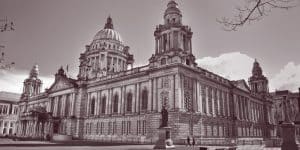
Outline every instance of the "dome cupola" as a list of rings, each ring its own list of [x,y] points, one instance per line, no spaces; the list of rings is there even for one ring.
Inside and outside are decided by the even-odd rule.
[[[112,18],[109,16],[107,19],[106,23],[105,24],[104,29],[100,30],[94,37],[93,39],[93,43],[91,44],[96,44],[96,45],[98,44],[99,46],[99,43],[102,44],[105,42],[103,41],[108,41],[118,44],[123,44],[123,41],[120,34],[115,30],[114,29]]]
[[[167,9],[165,11],[164,16],[165,24],[170,24],[168,25],[177,24],[181,24],[182,20],[182,14],[179,8],[178,9],[178,4],[173,0],[171,0],[167,5]]]
[[[120,34],[114,29],[113,21],[110,15],[106,20],[106,22],[103,29],[96,33],[90,45],[86,45],[86,51],[80,55],[80,70],[78,76],[81,79],[93,79],[99,77],[105,76],[113,73],[127,70],[127,66],[129,63],[132,67],[133,61],[133,56],[129,52],[129,46],[126,46],[123,41]]]

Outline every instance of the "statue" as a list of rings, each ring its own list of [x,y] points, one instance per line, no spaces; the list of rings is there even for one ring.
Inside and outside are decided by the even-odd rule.
[[[160,126],[161,127],[167,127],[168,125],[168,112],[166,108],[165,107],[164,105],[162,108],[161,114],[162,116],[162,122]]]

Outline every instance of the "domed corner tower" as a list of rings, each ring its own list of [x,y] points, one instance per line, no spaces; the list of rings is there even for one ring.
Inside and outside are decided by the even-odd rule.
[[[42,85],[42,81],[38,78],[39,72],[38,65],[34,65],[30,72],[29,77],[30,78],[25,79],[23,85],[23,92],[21,96],[21,100],[25,100],[32,96],[40,94]]]
[[[194,55],[192,53],[192,34],[190,26],[182,25],[182,14],[177,4],[174,0],[170,0],[167,5],[167,9],[165,10],[164,17],[164,24],[157,26],[154,32],[155,40],[155,52],[149,60],[150,67],[157,67],[174,63],[180,63],[189,66],[193,67],[197,66]]]
[[[129,46],[125,46],[120,34],[114,29],[112,18],[109,16],[105,24],[104,28],[97,33],[94,37],[92,42],[90,45],[86,45],[86,51],[80,55],[80,62],[78,78],[81,79],[90,79],[104,76],[118,72],[127,70],[129,64],[132,67],[134,60],[133,55],[129,53]]]
[[[250,86],[251,92],[257,94],[268,94],[269,92],[268,81],[267,76],[266,78],[263,74],[263,71],[258,61],[257,62],[256,58],[253,64],[252,72],[252,76],[250,77],[248,81]]]

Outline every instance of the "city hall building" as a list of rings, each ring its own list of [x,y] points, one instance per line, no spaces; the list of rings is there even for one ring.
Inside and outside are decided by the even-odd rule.
[[[0,137],[13,136],[16,132],[16,124],[18,116],[18,102],[20,99],[20,94],[2,91],[0,91]]]
[[[229,80],[200,67],[196,64],[192,46],[192,31],[190,27],[182,23],[182,14],[176,1],[170,0],[163,16],[165,22],[157,26],[154,32],[155,49],[149,59],[147,65],[133,68],[134,56],[130,52],[130,47],[123,42],[121,36],[114,28],[112,18],[108,17],[103,29],[96,33],[91,43],[85,47],[79,58],[80,64],[77,79],[73,79],[67,76],[63,68],[59,69],[55,76],[55,80],[51,87],[41,93],[42,82],[38,76],[39,72],[37,64],[30,72],[29,78],[24,81],[24,89],[19,105],[20,111],[17,132],[18,136],[31,137],[39,137],[47,135],[53,136],[58,135],[69,135],[74,139],[93,140],[107,142],[154,143],[158,138],[158,130],[161,120],[161,110],[164,105],[169,113],[169,123],[172,138],[175,143],[183,143],[187,136],[194,136],[198,143],[209,144],[250,143],[259,142],[275,135],[274,119],[272,113],[272,99],[268,87],[268,80],[263,74],[262,69],[256,60],[252,69],[252,75],[247,82],[243,80],[233,81]]]

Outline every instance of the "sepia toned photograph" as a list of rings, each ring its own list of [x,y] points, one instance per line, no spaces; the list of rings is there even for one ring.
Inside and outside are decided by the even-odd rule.
[[[0,0],[0,150],[164,150],[168,149],[177,150],[300,150],[300,0]]]

